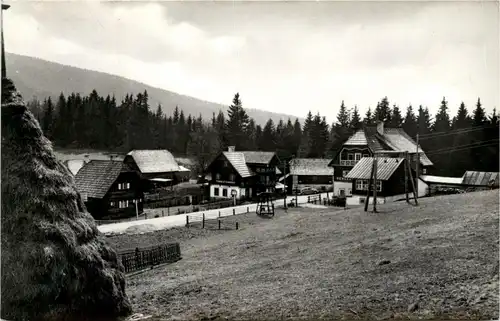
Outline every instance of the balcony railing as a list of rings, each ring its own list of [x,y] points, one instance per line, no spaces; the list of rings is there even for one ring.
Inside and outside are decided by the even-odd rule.
[[[355,166],[358,161],[354,160],[340,160],[340,165],[343,166]]]

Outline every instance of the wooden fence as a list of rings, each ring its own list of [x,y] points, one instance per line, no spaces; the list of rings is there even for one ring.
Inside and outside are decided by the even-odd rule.
[[[160,264],[167,263],[172,263],[181,259],[180,243],[172,243],[143,249],[136,248],[136,250],[119,253],[120,258],[125,270],[125,273],[129,273],[153,267]]]
[[[198,228],[214,230],[239,230],[239,222],[230,223],[225,220],[221,219],[220,212],[219,213],[219,217],[215,219],[207,219],[204,213],[190,215],[186,215],[186,228]],[[249,208],[247,206],[246,213],[249,213]],[[233,215],[237,215],[234,209],[233,210]]]

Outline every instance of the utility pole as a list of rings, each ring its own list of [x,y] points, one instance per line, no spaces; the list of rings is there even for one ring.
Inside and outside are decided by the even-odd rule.
[[[373,190],[374,199],[373,204],[373,211],[374,213],[377,212],[377,207],[376,209],[377,201],[377,180],[378,162],[378,156],[376,153],[374,156],[373,175],[374,179]]]
[[[416,198],[418,198],[418,194],[419,188],[418,190],[419,174],[419,165],[420,161],[419,146],[419,135],[417,131],[416,140],[416,159],[417,157],[416,164]]]
[[[375,163],[373,160],[372,165],[372,167],[370,177],[368,186],[367,191],[367,196],[366,198],[364,211],[366,212],[368,209],[370,194],[371,190],[370,190],[372,186],[374,174],[374,169]]]
[[[405,188],[406,202],[409,203],[409,196],[408,179],[408,172],[407,168],[408,156],[408,152],[405,152],[404,156],[404,164],[405,182]]]
[[[1,75],[2,79],[6,78],[6,72],[5,53],[4,45],[3,28],[3,11],[9,9],[10,7],[10,5],[4,4],[1,5],[2,12],[1,21],[2,19],[1,25],[2,23],[1,30]]]

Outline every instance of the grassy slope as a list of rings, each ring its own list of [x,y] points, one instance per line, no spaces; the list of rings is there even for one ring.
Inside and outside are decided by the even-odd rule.
[[[420,207],[411,207],[404,203],[387,204],[380,207],[381,213],[364,213],[360,208],[344,211],[312,209],[295,209],[272,220],[259,221],[238,231],[211,233],[203,231],[204,237],[172,231],[181,242],[183,261],[129,278],[127,290],[136,312],[154,315],[158,321],[164,318],[197,319],[218,317],[243,318],[363,318],[378,319],[391,317],[400,318],[498,318],[498,190],[492,191],[422,199]],[[407,313],[408,305],[418,302],[419,307],[415,312]],[[126,235],[121,240],[113,239],[114,244],[127,244]],[[383,259],[390,260],[391,264],[377,265]]]

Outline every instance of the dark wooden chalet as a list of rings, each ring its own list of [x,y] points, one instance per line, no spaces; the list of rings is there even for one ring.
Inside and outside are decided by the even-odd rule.
[[[274,152],[242,151],[236,152],[231,146],[227,152],[221,152],[208,167],[206,171],[209,176],[209,182],[210,186],[209,193],[210,198],[232,198],[234,193],[237,199],[249,199],[261,192],[268,191],[273,193],[277,179],[276,169],[279,164],[279,160]]]
[[[387,199],[400,198],[405,198],[405,173],[404,158],[379,157],[377,165],[377,194],[378,202],[385,202]],[[363,157],[345,177],[351,179],[352,198],[351,204],[355,204],[364,203],[366,197],[373,164],[374,158],[370,157]],[[408,175],[408,191],[411,192],[412,190],[410,177]],[[412,169],[414,184],[417,184],[415,173]],[[370,203],[374,200],[370,198]]]
[[[183,170],[178,164],[173,155],[167,150],[161,149],[163,150],[134,150],[125,155],[124,162],[132,168],[139,172],[143,186],[144,191],[152,192],[152,191],[165,188],[170,187],[176,184],[181,180],[179,174],[183,172]]]
[[[417,151],[417,143],[401,128],[389,128],[385,127],[383,122],[379,122],[376,126],[368,126],[355,132],[345,143],[329,164],[334,170],[334,191],[335,195],[348,194],[348,190],[352,188],[352,180],[346,176],[363,157],[373,157],[375,152],[408,152],[411,162],[412,169],[416,169]],[[420,155],[420,159],[419,174],[426,174],[433,164],[419,146],[418,150]]]
[[[134,216],[143,212],[143,203],[144,197],[141,187],[139,174],[127,164],[121,161],[105,160],[92,160],[84,165],[75,176],[76,189],[80,192],[88,210],[95,219],[113,219]]]
[[[286,178],[287,192],[292,194],[296,189],[300,189],[306,187],[311,187],[320,190],[331,190],[332,184],[333,172],[332,168],[328,167],[330,160],[326,159],[296,158],[289,161],[289,173]]]

